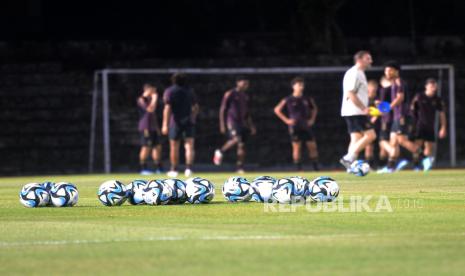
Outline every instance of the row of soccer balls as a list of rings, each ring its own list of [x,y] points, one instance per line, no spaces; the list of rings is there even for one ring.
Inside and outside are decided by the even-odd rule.
[[[123,204],[126,200],[133,205],[139,205],[143,204],[154,205],[181,204],[186,202],[194,204],[203,203],[208,203],[215,197],[215,191],[214,186],[209,180],[197,177],[184,181],[177,179],[153,180],[147,182],[144,180],[136,180],[126,185],[116,180],[105,181],[100,187],[98,191],[98,198],[105,206],[115,206]],[[261,176],[250,182],[246,179],[242,177],[231,177],[224,184],[222,188],[222,192],[226,200],[232,202],[248,201],[290,203],[308,199],[315,201],[320,201],[327,202],[335,200],[339,193],[339,187],[335,180],[328,177],[319,177],[311,181],[301,177],[295,177],[276,179],[269,176]]]
[[[152,205],[181,204],[187,202],[194,204],[210,202],[214,198],[215,192],[214,186],[210,181],[196,176],[185,181],[177,179],[155,180],[147,182],[143,180],[136,180],[127,185],[115,180],[105,181],[98,190],[98,198],[104,205],[109,206],[121,205],[127,200],[134,205],[147,204]],[[309,199],[313,201],[334,201],[339,193],[339,187],[335,180],[328,177],[319,177],[311,181],[298,176],[294,177],[275,179],[269,176],[261,176],[250,182],[242,177],[231,177],[224,183],[222,190],[224,197],[231,202],[248,201],[289,203]],[[19,195],[20,201],[25,207],[40,207],[44,206],[69,207],[76,205],[79,197],[77,187],[71,183],[63,182],[56,183],[50,182],[42,183],[29,183],[22,188]]]
[[[51,182],[44,182],[42,183],[31,183],[24,185],[20,192],[19,196],[21,204],[25,206],[30,208],[35,207],[52,206],[59,207],[70,207],[75,205],[78,201],[79,196],[78,191],[75,185],[70,183],[64,182],[55,183]]]

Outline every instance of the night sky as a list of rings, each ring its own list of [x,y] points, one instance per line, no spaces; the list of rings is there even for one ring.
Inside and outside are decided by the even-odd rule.
[[[336,26],[345,36],[387,36],[391,35],[408,36],[414,31],[415,35],[463,35],[465,23],[465,2],[446,0],[428,3],[418,0],[372,1],[326,0],[258,0],[254,1],[234,0],[213,1],[209,0],[147,1],[88,1],[84,0],[54,1],[16,0],[18,1],[3,1],[0,5],[0,28],[2,40],[57,40],[128,39],[151,40],[161,37],[177,37],[181,35],[188,36],[192,39],[207,39],[220,36],[247,33],[264,33],[287,32],[298,33],[309,25],[323,28],[328,25]]]

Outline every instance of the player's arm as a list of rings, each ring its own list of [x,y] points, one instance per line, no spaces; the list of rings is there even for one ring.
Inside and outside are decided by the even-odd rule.
[[[157,94],[153,94],[151,98],[151,101],[146,110],[147,110],[147,112],[153,113],[156,109],[157,106],[158,96]]]
[[[220,131],[222,134],[226,133],[225,120],[227,107],[227,103],[229,99],[231,92],[229,91],[225,93],[222,100],[219,113],[219,121]]]
[[[199,105],[198,103],[194,103],[192,106],[191,112],[192,116],[194,119],[198,116],[200,109]]]
[[[446,115],[445,111],[442,111],[439,113],[440,123],[439,138],[443,139],[444,138],[447,136],[447,122]]]
[[[310,97],[309,100],[312,106],[312,108],[310,116],[309,122],[308,122],[310,126],[313,126],[315,123],[318,112],[318,105],[317,107],[316,103],[312,97]]]
[[[393,100],[392,100],[390,105],[391,109],[403,103],[405,96],[404,89],[400,80],[401,79],[397,79],[394,81],[396,86],[398,86],[399,91],[396,94],[396,98]]]
[[[170,104],[165,104],[163,112],[162,130],[162,134],[167,135],[168,133],[168,125],[169,119],[171,115],[171,108]]]
[[[286,103],[286,100],[284,99],[280,101],[276,107],[275,105],[274,112],[277,116],[279,118],[287,125],[292,125],[295,123],[293,119],[288,118],[282,111]]]

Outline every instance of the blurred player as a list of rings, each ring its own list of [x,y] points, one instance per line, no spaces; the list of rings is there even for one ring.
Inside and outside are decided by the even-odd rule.
[[[368,104],[368,92],[366,75],[364,71],[370,67],[372,63],[372,59],[371,54],[367,51],[359,51],[354,56],[354,63],[356,64],[345,73],[343,81],[343,93],[341,111],[341,116],[345,119],[350,137],[350,142],[347,153],[340,159],[340,163],[349,171],[351,165],[365,147],[376,139],[376,134],[372,125],[369,120],[368,115],[369,111]]]
[[[237,173],[244,173],[243,166],[246,154],[245,143],[249,135],[256,135],[256,129],[253,123],[248,107],[249,101],[249,97],[246,93],[249,86],[249,80],[243,77],[241,77],[236,80],[236,87],[224,93],[219,113],[220,123],[220,132],[223,134],[227,134],[228,140],[222,147],[221,149],[217,149],[214,154],[213,161],[215,165],[221,165],[223,154],[227,151],[237,145]]]
[[[304,96],[305,83],[303,78],[297,77],[291,81],[291,84],[293,91],[291,95],[281,100],[274,109],[275,114],[289,127],[289,132],[291,140],[293,161],[298,171],[302,171],[301,154],[302,142],[306,147],[314,170],[319,171],[318,158],[318,151],[315,137],[312,128],[315,123],[318,110],[313,98]],[[288,115],[288,117],[282,112],[285,107]]]
[[[176,73],[171,77],[172,85],[164,91],[164,105],[162,134],[168,135],[170,146],[170,158],[171,166],[167,176],[172,177],[177,177],[178,173],[179,155],[179,149],[182,138],[184,140],[186,167],[184,176],[189,177],[192,173],[192,167],[195,153],[194,148],[195,120],[199,109],[194,92],[187,85],[186,74]]]
[[[400,146],[404,147],[413,154],[418,154],[418,147],[408,139],[408,122],[409,110],[406,101],[405,86],[400,76],[400,66],[394,61],[390,61],[385,66],[384,75],[381,81],[380,101],[390,101],[391,112],[383,116],[382,121],[382,126],[381,130],[383,134],[381,138],[380,146],[388,152],[389,156],[387,166],[377,172],[382,173],[389,173],[400,170],[409,163],[405,160],[397,164],[400,153]],[[386,137],[389,131],[389,142],[385,141]]]
[[[376,80],[369,80],[367,84],[368,94],[368,106],[371,107],[375,107],[376,105],[375,100],[376,102],[377,97],[378,83]],[[374,166],[374,142],[373,142],[366,145],[365,150],[365,159],[369,164],[372,169]],[[374,116],[370,118],[370,122],[374,125],[375,129],[379,122],[378,117]]]
[[[440,126],[438,135],[441,140],[447,136],[447,123],[445,109],[445,104],[437,94],[437,83],[435,79],[430,78],[426,80],[425,87],[425,91],[416,95],[412,101],[411,108],[413,114],[416,120],[415,135],[415,142],[418,147],[424,147],[423,155],[427,157],[423,159],[422,163],[424,172],[431,169],[434,160],[433,155],[433,149],[435,145],[435,122],[436,112],[439,112]],[[415,169],[419,169],[420,165],[419,158],[415,160]]]
[[[157,88],[151,84],[145,84],[143,87],[143,93],[137,100],[137,104],[139,108],[140,118],[138,126],[138,129],[141,134],[141,147],[139,156],[140,166],[140,173],[143,175],[148,175],[153,173],[148,169],[147,162],[150,153],[152,153],[152,157],[155,167],[157,173],[161,172],[162,168],[161,161],[161,144],[159,143],[160,133],[156,112],[157,112],[158,100]]]

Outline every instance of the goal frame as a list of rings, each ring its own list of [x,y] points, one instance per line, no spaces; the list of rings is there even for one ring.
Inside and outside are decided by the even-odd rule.
[[[148,74],[146,75],[182,73],[198,75],[227,75],[236,74],[240,75],[263,74],[308,74],[341,73],[350,68],[346,66],[335,66],[333,67],[255,67],[221,68],[113,68],[108,68],[94,71],[93,82],[89,147],[89,154],[88,169],[90,174],[94,171],[95,161],[95,149],[97,118],[99,95],[101,96],[102,104],[103,156],[103,165],[105,174],[111,173],[110,121],[110,112],[109,99],[110,91],[109,76],[117,74]],[[401,70],[406,71],[437,70],[439,78],[442,78],[443,71],[447,71],[448,75],[448,88],[449,100],[448,104],[449,120],[449,146],[450,166],[455,168],[457,164],[456,155],[456,134],[455,111],[455,70],[453,64],[413,64],[411,65],[401,65]],[[374,66],[368,71],[382,71],[384,67],[378,66]]]

